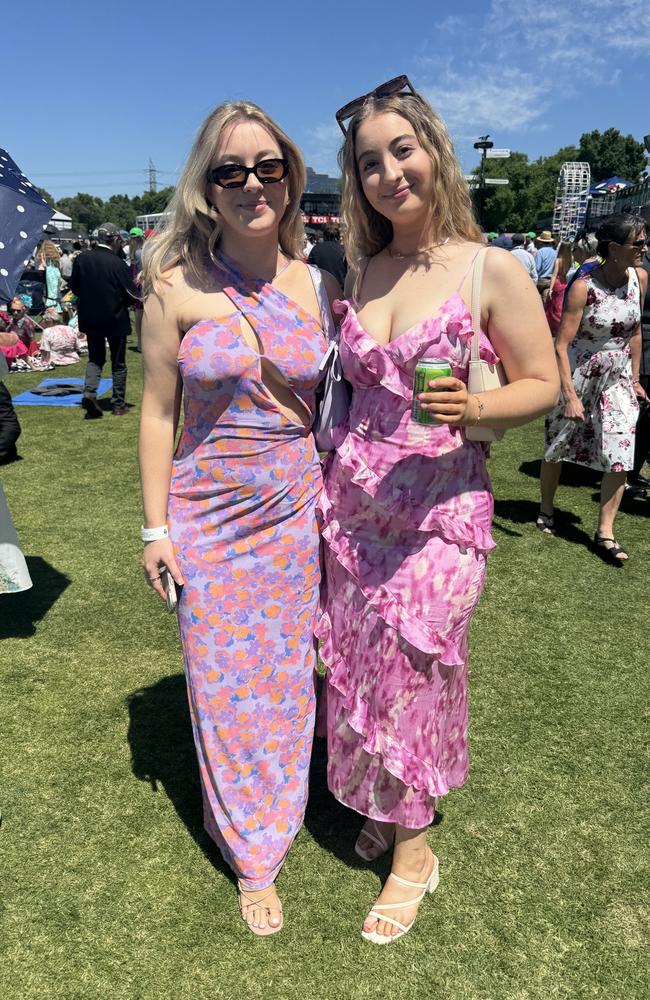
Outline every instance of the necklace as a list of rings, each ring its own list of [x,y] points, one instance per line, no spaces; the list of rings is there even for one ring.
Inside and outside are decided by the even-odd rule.
[[[389,255],[392,259],[408,259],[423,255],[445,245],[449,242],[450,237],[448,237],[441,242],[433,244],[424,248],[418,249],[411,253],[406,254],[394,249],[389,246],[386,247]]]

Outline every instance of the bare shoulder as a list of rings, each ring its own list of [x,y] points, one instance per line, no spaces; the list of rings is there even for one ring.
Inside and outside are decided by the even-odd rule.
[[[486,282],[497,284],[510,283],[520,278],[522,273],[526,276],[526,272],[519,261],[512,255],[510,251],[499,247],[489,247],[485,258],[484,273]]]
[[[179,264],[163,271],[156,280],[153,289],[147,297],[145,301],[145,306],[151,299],[156,300],[164,307],[170,308],[177,299],[183,294],[188,293],[182,266]]]
[[[579,309],[582,311],[586,305],[588,292],[588,283],[582,276],[573,281],[568,291],[566,302],[569,310]]]

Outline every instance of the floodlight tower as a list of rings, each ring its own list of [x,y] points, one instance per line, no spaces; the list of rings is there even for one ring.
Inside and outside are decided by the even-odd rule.
[[[482,151],[479,178],[478,194],[479,198],[479,220],[482,226],[482,221],[485,196],[485,166],[487,154],[487,150],[493,148],[494,144],[490,139],[489,134],[482,136],[473,144],[473,148]]]
[[[585,227],[589,196],[590,182],[590,165],[585,162],[569,162],[564,163],[560,171],[556,191],[555,205],[552,226],[552,233],[562,242],[572,243],[575,239],[578,232]]]

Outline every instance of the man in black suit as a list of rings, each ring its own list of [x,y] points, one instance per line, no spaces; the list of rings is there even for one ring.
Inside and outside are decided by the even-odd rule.
[[[103,412],[97,401],[97,389],[106,358],[106,340],[110,348],[113,388],[112,401],[113,415],[120,416],[128,412],[125,397],[127,373],[126,362],[126,339],[130,332],[129,305],[139,297],[127,266],[114,252],[115,239],[118,234],[117,227],[107,222],[98,230],[98,243],[92,251],[82,253],[75,259],[68,285],[78,298],[79,329],[88,337],[88,358],[82,404],[89,418],[103,417]]]

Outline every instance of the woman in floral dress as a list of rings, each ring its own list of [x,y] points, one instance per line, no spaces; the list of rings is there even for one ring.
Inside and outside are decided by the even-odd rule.
[[[609,561],[620,566],[629,556],[614,538],[614,522],[623,494],[627,472],[633,468],[635,431],[639,408],[638,400],[647,398],[639,380],[641,349],[641,304],[647,288],[647,276],[640,264],[647,237],[643,220],[631,214],[618,214],[607,219],[598,230],[598,253],[604,262],[574,282],[570,289],[556,341],[556,350],[562,385],[561,400],[546,420],[546,449],[541,471],[541,506],[536,525],[547,534],[554,531],[554,499],[560,477],[562,460],[603,472],[599,520],[595,541]]]
[[[480,351],[484,360],[503,362],[510,385],[474,396],[466,389],[473,324],[467,301],[482,236],[472,214],[469,192],[444,124],[403,77],[339,111],[338,120],[345,123],[342,204],[351,277],[348,298],[339,305],[341,362],[353,390],[348,430],[327,466],[321,504],[327,585],[318,630],[327,676],[328,783],[336,798],[368,819],[357,841],[357,853],[368,860],[392,849],[392,873],[363,925],[362,936],[376,944],[391,943],[412,926],[421,897],[437,883],[439,866],[425,839],[438,797],[467,781],[467,638],[470,621],[482,591],[491,537],[492,499],[483,445],[467,439],[463,427],[481,422],[497,429],[518,426],[551,408],[559,387],[550,336],[537,290],[523,268],[506,250],[487,249],[482,297]],[[448,360],[454,373],[419,398],[437,422],[427,427],[410,419],[416,362],[431,356]]]
[[[140,443],[145,522],[144,570],[152,587],[164,597],[162,574],[168,572],[182,589],[178,609],[190,707],[203,794],[205,828],[238,878],[241,912],[254,934],[270,934],[282,927],[282,907],[274,883],[304,818],[315,707],[313,629],[317,612],[320,575],[316,503],[323,482],[311,428],[325,342],[316,288],[323,276],[303,263],[300,200],[307,176],[298,148],[261,109],[247,101],[222,104],[203,123],[171,204],[165,230],[146,244],[143,284],[146,297],[142,341],[145,378]],[[183,433],[174,449],[182,395],[184,412]],[[332,298],[337,284],[324,275]]]

